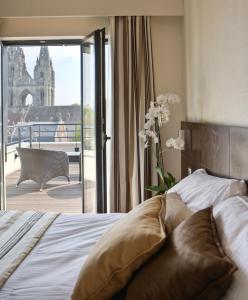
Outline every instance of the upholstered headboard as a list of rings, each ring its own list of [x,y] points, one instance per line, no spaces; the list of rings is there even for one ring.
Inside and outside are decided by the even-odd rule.
[[[224,177],[229,177],[248,180],[248,128],[244,127],[228,126],[208,124],[188,122],[181,122],[181,129],[184,130],[185,142],[185,150],[181,152],[181,172],[182,178],[188,175],[188,169],[192,169],[192,171],[199,168],[204,168],[211,174]]]

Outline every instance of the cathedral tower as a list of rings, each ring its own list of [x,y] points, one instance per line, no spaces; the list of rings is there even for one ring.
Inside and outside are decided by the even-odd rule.
[[[54,106],[54,94],[55,82],[54,77],[55,77],[52,61],[50,58],[49,51],[47,46],[41,46],[39,56],[37,59],[36,64],[34,70],[34,83],[36,86],[36,94],[35,96],[38,106]]]
[[[26,105],[26,98],[29,93],[33,96],[33,80],[28,72],[26,67],[25,56],[22,47],[8,47],[8,84],[9,92],[8,107],[18,107]]]
[[[54,106],[55,74],[50,56],[49,51],[47,46],[41,46],[39,55],[37,58],[36,64],[34,70],[33,78],[28,72],[26,67],[25,56],[22,47],[14,47],[10,46],[8,49],[8,84],[9,92],[8,107],[23,107],[27,105],[26,100],[28,95],[32,95],[33,103],[32,101],[33,106]]]

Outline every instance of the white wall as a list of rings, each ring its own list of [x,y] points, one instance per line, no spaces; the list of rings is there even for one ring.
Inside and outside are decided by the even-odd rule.
[[[183,0],[105,0],[29,0],[0,0],[0,17],[20,17],[33,16],[31,17],[40,16],[102,16],[125,15],[164,15],[171,16],[183,14]]]
[[[155,77],[156,91],[157,95],[168,92],[175,93],[179,95],[181,99],[181,104],[176,104],[171,107],[171,121],[164,126],[162,130],[162,139],[163,145],[168,138],[177,136],[181,121],[185,119],[185,86],[184,53],[183,22],[183,17],[153,17],[151,20],[153,45],[154,61]],[[164,162],[166,170],[172,172],[179,180],[181,173],[180,169],[181,163],[181,156],[179,151],[173,150],[168,150],[164,155]]]
[[[186,45],[187,111],[187,118],[188,120],[235,125],[248,125],[248,0],[185,0],[185,25]]]

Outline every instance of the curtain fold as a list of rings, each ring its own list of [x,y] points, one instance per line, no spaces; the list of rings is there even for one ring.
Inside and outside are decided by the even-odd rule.
[[[144,151],[143,141],[138,136],[139,132],[143,127],[145,119],[145,113],[149,106],[149,102],[155,99],[155,91],[151,36],[150,17],[110,17],[110,24],[111,56],[112,64],[112,161],[110,179],[110,212],[127,212],[150,196],[144,189],[145,185],[151,184],[151,155],[150,150]]]

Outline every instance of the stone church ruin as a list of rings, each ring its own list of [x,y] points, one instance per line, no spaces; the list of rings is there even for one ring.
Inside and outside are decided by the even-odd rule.
[[[36,64],[33,71],[32,77],[27,70],[24,52],[21,47],[8,47],[8,87],[9,91],[8,96],[8,105],[11,109],[11,107],[24,107],[31,103],[26,103],[27,96],[31,95],[33,100],[32,103],[33,106],[54,106],[55,78],[55,74],[51,58],[50,59],[49,51],[47,46],[41,46],[39,56],[37,57]]]
[[[77,105],[59,106],[55,106],[55,72],[50,54],[48,46],[41,46],[32,75],[27,70],[25,54],[21,46],[10,46],[8,49],[8,124],[11,125],[29,122],[33,122],[37,123],[42,122],[54,122],[58,123],[62,122],[71,123],[80,123],[81,117],[81,113]],[[27,100],[32,100],[31,103]]]

